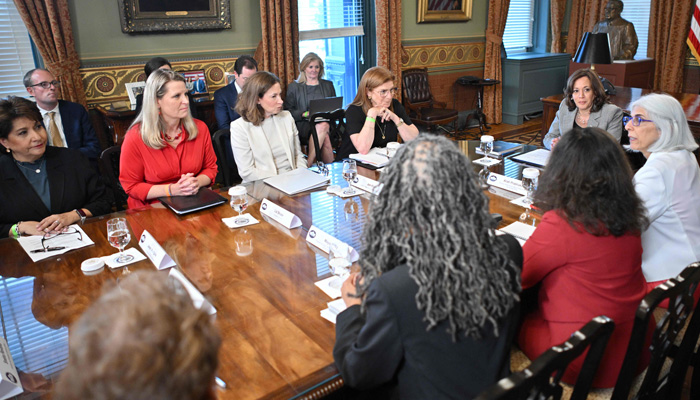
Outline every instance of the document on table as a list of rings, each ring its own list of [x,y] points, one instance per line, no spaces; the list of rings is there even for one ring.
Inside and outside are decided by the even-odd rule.
[[[525,244],[526,240],[530,237],[535,230],[535,226],[528,225],[518,221],[516,221],[505,227],[498,230],[497,233],[501,231],[501,234],[506,233],[511,235],[517,239],[521,246]]]
[[[391,159],[388,157],[386,148],[375,147],[370,150],[367,154],[362,154],[358,153],[354,154],[350,154],[349,158],[359,161],[365,164],[368,164],[375,167],[382,167],[388,164]]]
[[[548,159],[550,155],[550,150],[544,149],[538,149],[522,154],[514,156],[511,159],[517,162],[523,163],[540,167],[546,166]]]
[[[95,244],[82,229],[79,225],[74,224],[68,227],[68,232],[60,234],[44,240],[44,246],[42,246],[43,235],[27,236],[20,237],[18,241],[29,257],[35,262],[58,255],[63,254],[69,251]],[[37,251],[45,249],[44,247],[57,250],[45,251]],[[73,228],[81,234],[73,233]]]
[[[330,178],[313,172],[305,168],[299,168],[281,174],[264,179],[263,182],[283,192],[288,195],[293,195],[305,191],[325,186],[329,182]]]
[[[343,299],[338,299],[327,303],[328,308],[321,310],[321,316],[334,324],[336,323],[336,316],[347,308]]]

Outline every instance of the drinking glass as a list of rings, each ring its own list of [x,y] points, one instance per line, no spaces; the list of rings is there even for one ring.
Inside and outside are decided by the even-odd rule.
[[[350,184],[351,181],[354,180],[357,174],[357,166],[355,160],[349,159],[344,159],[343,162],[343,178],[348,182],[348,186],[343,192],[343,194],[350,195],[356,193]]]
[[[524,203],[529,205],[533,204],[533,197],[538,185],[539,170],[534,168],[525,168],[523,171],[522,187],[527,191],[526,199],[525,197]]]
[[[350,273],[351,259],[351,250],[350,246],[342,242],[332,242],[329,247],[329,270],[337,277],[329,282],[329,286],[339,290],[343,283]]]
[[[107,230],[108,240],[111,245],[119,250],[119,255],[113,260],[118,263],[126,263],[131,261],[135,258],[131,255],[127,255],[123,253],[124,249],[131,239],[131,237],[127,222],[125,218],[114,218],[107,221]]]
[[[249,218],[246,216],[242,216],[243,211],[247,208],[248,204],[247,189],[243,186],[236,186],[229,189],[230,200],[230,204],[233,210],[240,214],[234,219],[234,223],[238,225],[242,225],[249,222]]]
[[[494,138],[490,135],[481,135],[480,147],[485,159],[489,160],[489,155],[493,148],[493,144]],[[482,190],[488,188],[488,179],[490,172],[487,165],[484,165],[482,170],[479,173],[479,180]]]

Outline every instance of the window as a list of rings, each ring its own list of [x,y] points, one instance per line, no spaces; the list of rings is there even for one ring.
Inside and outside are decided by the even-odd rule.
[[[621,17],[633,23],[638,39],[639,45],[634,59],[647,58],[648,28],[650,13],[650,8],[651,4],[650,0],[625,0]]]
[[[0,91],[2,98],[9,95],[28,96],[22,81],[24,74],[35,67],[35,63],[32,51],[32,47],[28,32],[12,0],[0,0]]]
[[[324,60],[325,68],[325,74],[324,78],[333,82],[338,96],[343,96],[344,106],[352,102],[356,93],[360,75],[367,68],[365,31],[367,27],[364,23],[366,11],[363,0],[299,0],[298,7],[300,44],[300,58],[310,52],[315,52]]]
[[[503,41],[507,54],[526,52],[528,48],[533,47],[533,29],[535,4],[534,0],[511,0],[509,6],[507,20],[504,32]]]

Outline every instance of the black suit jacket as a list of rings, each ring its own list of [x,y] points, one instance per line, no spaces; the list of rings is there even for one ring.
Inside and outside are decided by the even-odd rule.
[[[484,389],[509,373],[510,347],[515,334],[519,311],[519,305],[514,308],[505,319],[499,322],[499,337],[494,337],[493,328],[489,323],[481,332],[481,340],[475,340],[459,334],[456,343],[446,331],[449,322],[443,321],[428,332],[423,312],[417,308],[415,297],[418,290],[417,283],[409,276],[407,265],[401,265],[382,275],[371,283],[365,301],[367,315],[362,315],[360,306],[352,306],[338,315],[336,325],[336,341],[333,353],[336,364],[347,386],[362,389],[375,388],[398,377],[399,398],[404,399],[471,399]],[[522,267],[522,249],[513,237],[506,235],[499,237],[507,243],[509,256],[518,266]],[[520,286],[513,282],[514,289]]]
[[[236,107],[238,93],[234,82],[215,91],[214,96],[214,110],[218,126],[218,130],[225,129],[230,129],[230,124],[241,116],[235,111],[235,105]]]
[[[36,192],[19,169],[11,155],[0,157],[0,238],[7,237],[10,227],[20,221],[39,221],[50,215],[67,212],[79,208],[86,208],[95,216],[102,215],[111,211],[111,205],[100,177],[90,166],[88,162],[78,150],[48,146],[45,153],[46,158],[51,202],[51,210],[47,209]]]
[[[62,125],[68,148],[78,149],[87,157],[92,160],[97,160],[101,152],[101,147],[87,111],[82,105],[64,100],[59,100],[59,113],[61,117]]]

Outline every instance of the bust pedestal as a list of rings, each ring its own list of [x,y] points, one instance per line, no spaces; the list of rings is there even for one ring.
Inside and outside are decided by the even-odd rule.
[[[655,66],[655,60],[646,58],[637,60],[617,60],[610,64],[595,64],[595,70],[599,76],[606,78],[615,86],[621,86],[648,89],[652,89]],[[569,76],[579,69],[586,68],[590,68],[590,64],[576,63],[571,61],[569,67]]]

